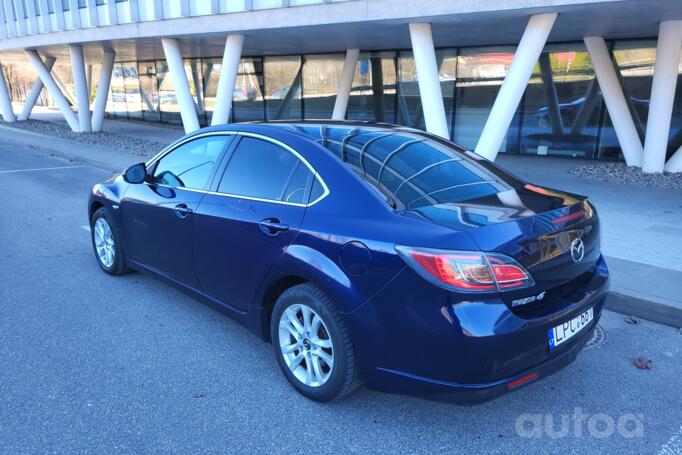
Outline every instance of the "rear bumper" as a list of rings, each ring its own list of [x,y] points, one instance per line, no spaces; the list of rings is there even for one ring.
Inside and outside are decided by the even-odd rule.
[[[480,383],[457,383],[444,381],[413,375],[408,373],[381,368],[377,368],[379,374],[384,376],[383,382],[391,385],[391,391],[395,393],[414,394],[434,399],[453,402],[460,404],[476,404],[491,400],[511,391],[548,376],[564,368],[576,360],[578,354],[590,338],[601,314],[590,323],[590,326],[584,332],[571,341],[569,346],[562,352],[542,363],[506,378],[490,382]]]
[[[609,286],[608,268],[601,258],[595,266],[592,278],[582,287],[565,298],[560,310],[534,318],[524,318],[513,313],[498,297],[464,302],[461,297],[427,284],[407,270],[396,278],[371,300],[346,317],[354,339],[364,381],[369,388],[395,393],[425,396],[463,403],[474,403],[488,400],[553,373],[573,362],[589,338],[601,314],[604,298]],[[572,339],[549,351],[548,329],[579,315],[589,308],[593,308],[594,320]]]

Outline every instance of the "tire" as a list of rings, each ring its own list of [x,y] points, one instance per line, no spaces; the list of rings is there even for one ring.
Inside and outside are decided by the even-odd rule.
[[[276,359],[288,381],[301,394],[315,401],[330,401],[349,394],[360,385],[355,350],[349,333],[340,316],[329,297],[312,284],[306,283],[287,289],[277,300],[273,309],[270,326],[272,343]],[[298,331],[290,319],[294,314],[302,331]],[[308,314],[309,329],[306,333],[303,314]],[[317,325],[315,315],[321,320]],[[331,367],[326,359],[332,359]],[[292,371],[290,364],[296,366]],[[307,313],[306,307],[313,312]]]
[[[122,275],[128,271],[121,237],[117,230],[113,229],[110,214],[104,207],[100,207],[94,213],[91,219],[90,227],[92,244],[96,259],[99,265],[103,271],[111,275]],[[101,256],[98,250],[98,236],[102,229],[108,229],[108,236],[106,232],[104,234],[106,246],[110,253],[110,255]],[[102,241],[99,246],[103,246]]]

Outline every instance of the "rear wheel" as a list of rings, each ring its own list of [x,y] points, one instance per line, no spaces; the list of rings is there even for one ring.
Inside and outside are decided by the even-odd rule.
[[[324,293],[311,284],[303,284],[288,289],[277,299],[271,319],[271,336],[276,358],[283,372],[294,388],[306,397],[319,401],[329,401],[347,394],[356,389],[359,384],[354,348],[349,334],[331,301]]]
[[[127,272],[126,262],[119,234],[112,228],[111,219],[108,212],[105,208],[101,207],[94,212],[91,221],[91,237],[94,251],[99,265],[106,273],[114,275],[120,275]]]

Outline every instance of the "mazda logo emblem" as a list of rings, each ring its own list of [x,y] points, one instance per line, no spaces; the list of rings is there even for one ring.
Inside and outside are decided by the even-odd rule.
[[[571,242],[570,247],[570,252],[572,259],[575,263],[579,262],[583,259],[585,251],[585,247],[583,242],[581,238],[576,238]]]

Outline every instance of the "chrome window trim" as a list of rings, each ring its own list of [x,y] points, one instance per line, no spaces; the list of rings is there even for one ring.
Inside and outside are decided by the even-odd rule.
[[[325,181],[307,160],[291,147],[281,141],[256,133],[237,131],[216,131],[198,134],[185,139],[177,143],[169,145],[156,155],[144,164],[148,168],[154,165],[159,160],[179,147],[193,140],[213,136],[230,136],[235,135],[255,138],[269,142],[283,148],[298,158],[311,172],[316,180],[321,184],[323,191],[321,195],[313,201],[306,203],[296,203],[256,197],[226,193],[183,187],[175,187],[163,184],[152,184],[165,188],[178,189],[206,194],[264,202],[300,207],[309,207],[315,205],[329,195],[330,191]],[[144,183],[148,185],[153,185],[146,182]]]

